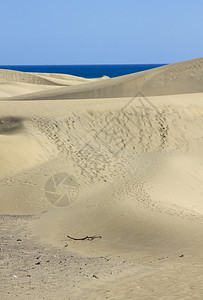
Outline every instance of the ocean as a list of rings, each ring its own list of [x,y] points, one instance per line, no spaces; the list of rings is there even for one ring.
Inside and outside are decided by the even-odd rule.
[[[115,64],[113,65],[18,65],[0,66],[0,68],[27,72],[50,73],[57,73],[68,74],[88,78],[95,78],[100,77],[105,75],[111,77],[115,77],[142,71],[162,66],[165,64],[127,64],[129,65],[123,64]]]

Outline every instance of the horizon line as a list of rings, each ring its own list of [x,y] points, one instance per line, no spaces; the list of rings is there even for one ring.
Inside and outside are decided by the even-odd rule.
[[[171,63],[134,63],[130,64],[128,63],[124,64],[126,63],[119,64],[113,63],[115,64],[111,64],[107,63],[109,64],[9,64],[11,65],[4,64],[0,64],[0,66],[7,66],[5,67],[14,66],[93,66],[108,65],[112,65],[110,66],[115,65],[167,65]]]

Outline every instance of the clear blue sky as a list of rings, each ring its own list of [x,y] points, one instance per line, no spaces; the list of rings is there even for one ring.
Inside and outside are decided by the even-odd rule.
[[[112,0],[0,0],[0,65],[25,64],[107,64],[171,63],[203,56],[203,0]]]

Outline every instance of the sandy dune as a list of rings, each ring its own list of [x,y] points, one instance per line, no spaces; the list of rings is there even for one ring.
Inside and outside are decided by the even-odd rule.
[[[48,92],[47,91],[33,94],[28,97],[17,97],[16,99],[36,100],[41,99],[45,100],[56,99],[80,99],[103,98],[126,97],[135,97],[139,91],[146,96],[170,95],[203,92],[202,80],[203,78],[203,58],[191,60],[157,68],[137,73],[114,78],[103,81],[92,82],[85,85],[68,87],[64,87],[53,93],[52,91]]]
[[[203,211],[203,79],[203,58],[202,58],[116,78],[85,79],[69,75],[55,74],[32,74],[0,70],[0,211],[2,215],[15,215],[2,217],[2,226],[4,231],[1,261],[9,260],[8,252],[4,253],[10,242],[13,246],[6,250],[17,249],[11,254],[13,269],[2,266],[4,274],[8,279],[12,271],[17,276],[13,297],[18,294],[22,299],[37,299],[53,299],[53,295],[59,299],[67,299],[67,294],[73,299],[202,299],[203,295],[202,283]],[[50,288],[45,290],[43,280],[36,275],[36,270],[31,268],[31,262],[37,254],[37,248],[41,254],[39,269],[44,279],[50,273]],[[19,289],[23,281],[18,265],[22,263],[28,271],[34,283],[33,290],[26,284],[26,293]],[[24,259],[9,234],[13,236],[30,236],[23,242]],[[12,292],[6,282],[6,288],[1,290],[4,299]],[[52,262],[49,257],[49,268],[45,267],[44,256],[55,257]],[[70,269],[69,274],[63,258],[72,259],[69,263]],[[76,240],[70,239],[67,235],[74,238],[94,237],[92,239]],[[76,274],[75,267],[81,268],[79,278]],[[56,259],[62,261],[60,268],[56,267]],[[60,275],[63,287],[55,289],[55,285],[60,285]],[[33,240],[33,252],[29,247]],[[68,285],[64,285],[68,277]]]

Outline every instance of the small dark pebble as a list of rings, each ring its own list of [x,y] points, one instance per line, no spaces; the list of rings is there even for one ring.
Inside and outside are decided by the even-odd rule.
[[[93,278],[99,279],[100,278],[95,275],[93,275]]]
[[[23,241],[21,239],[17,239],[17,241]]]
[[[183,255],[185,254],[183,254],[179,256],[180,258],[185,256]]]
[[[42,263],[38,262],[34,264],[39,265]]]

